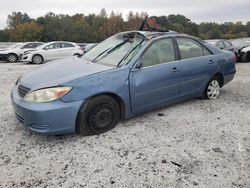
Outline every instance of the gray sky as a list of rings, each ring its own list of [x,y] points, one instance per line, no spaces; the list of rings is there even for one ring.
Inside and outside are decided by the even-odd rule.
[[[211,22],[214,21],[219,23],[231,21],[234,22],[239,21],[243,21],[243,23],[250,20],[250,0],[218,0],[214,1],[210,0],[136,0],[87,0],[17,0],[1,0],[0,15],[0,29],[6,27],[7,15],[14,11],[26,12],[30,17],[35,18],[42,16],[48,12],[67,14],[84,13],[84,14],[95,13],[100,13],[101,8],[105,8],[108,14],[113,10],[116,12],[122,12],[124,19],[130,10],[136,12],[146,11],[150,16],[154,15],[159,16],[159,15],[180,14],[184,15],[194,21],[198,23],[205,21]]]

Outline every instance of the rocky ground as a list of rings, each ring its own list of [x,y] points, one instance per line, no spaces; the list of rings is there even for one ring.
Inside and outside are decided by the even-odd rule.
[[[19,75],[24,72],[33,68],[35,66],[21,63],[9,64],[0,62],[0,166],[0,187],[122,187],[136,188],[143,187],[174,187],[179,188],[198,187],[225,188],[230,187],[234,188],[250,187],[250,64],[237,64],[237,73],[236,78],[222,89],[220,97],[213,101],[196,99],[163,108],[120,123],[116,128],[109,132],[99,136],[82,137],[78,135],[56,136],[45,136],[34,133],[28,130],[17,121],[12,110],[10,98],[10,91]]]

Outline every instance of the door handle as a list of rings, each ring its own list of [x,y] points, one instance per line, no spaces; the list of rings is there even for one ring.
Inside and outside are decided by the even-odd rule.
[[[216,63],[212,60],[209,60],[209,64],[211,64]]]
[[[171,71],[173,72],[177,72],[180,71],[177,67],[173,67]]]

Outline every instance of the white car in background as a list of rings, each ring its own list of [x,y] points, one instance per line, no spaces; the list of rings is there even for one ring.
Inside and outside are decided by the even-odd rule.
[[[28,42],[26,43],[18,43],[14,45],[9,47],[10,48],[2,49],[0,51],[0,61],[12,62],[16,62],[22,59],[20,55],[25,51],[29,50],[33,50],[37,47],[44,44],[45,43],[39,42]]]
[[[23,53],[22,57],[22,61],[31,62],[35,64],[39,64],[50,61],[66,57],[73,56],[80,56],[84,53],[80,46],[74,43],[62,41],[53,41],[55,42],[50,42],[38,47],[34,50],[28,50]]]

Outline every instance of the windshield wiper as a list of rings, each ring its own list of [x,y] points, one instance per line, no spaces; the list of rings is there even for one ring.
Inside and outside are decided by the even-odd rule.
[[[118,68],[122,62],[126,60],[131,53],[142,44],[145,40],[144,38],[142,41],[135,46],[132,50],[127,52],[119,62],[117,65]]]
[[[92,62],[95,62],[96,60],[97,59],[106,52],[110,49],[113,47],[111,47],[107,49],[102,52],[93,59]]]
[[[101,53],[95,58],[93,58],[95,59],[91,61],[94,63],[98,61],[96,60],[105,53],[107,54],[100,59],[102,59],[115,50],[129,41],[130,40],[126,40],[122,42],[113,47],[107,49]]]

